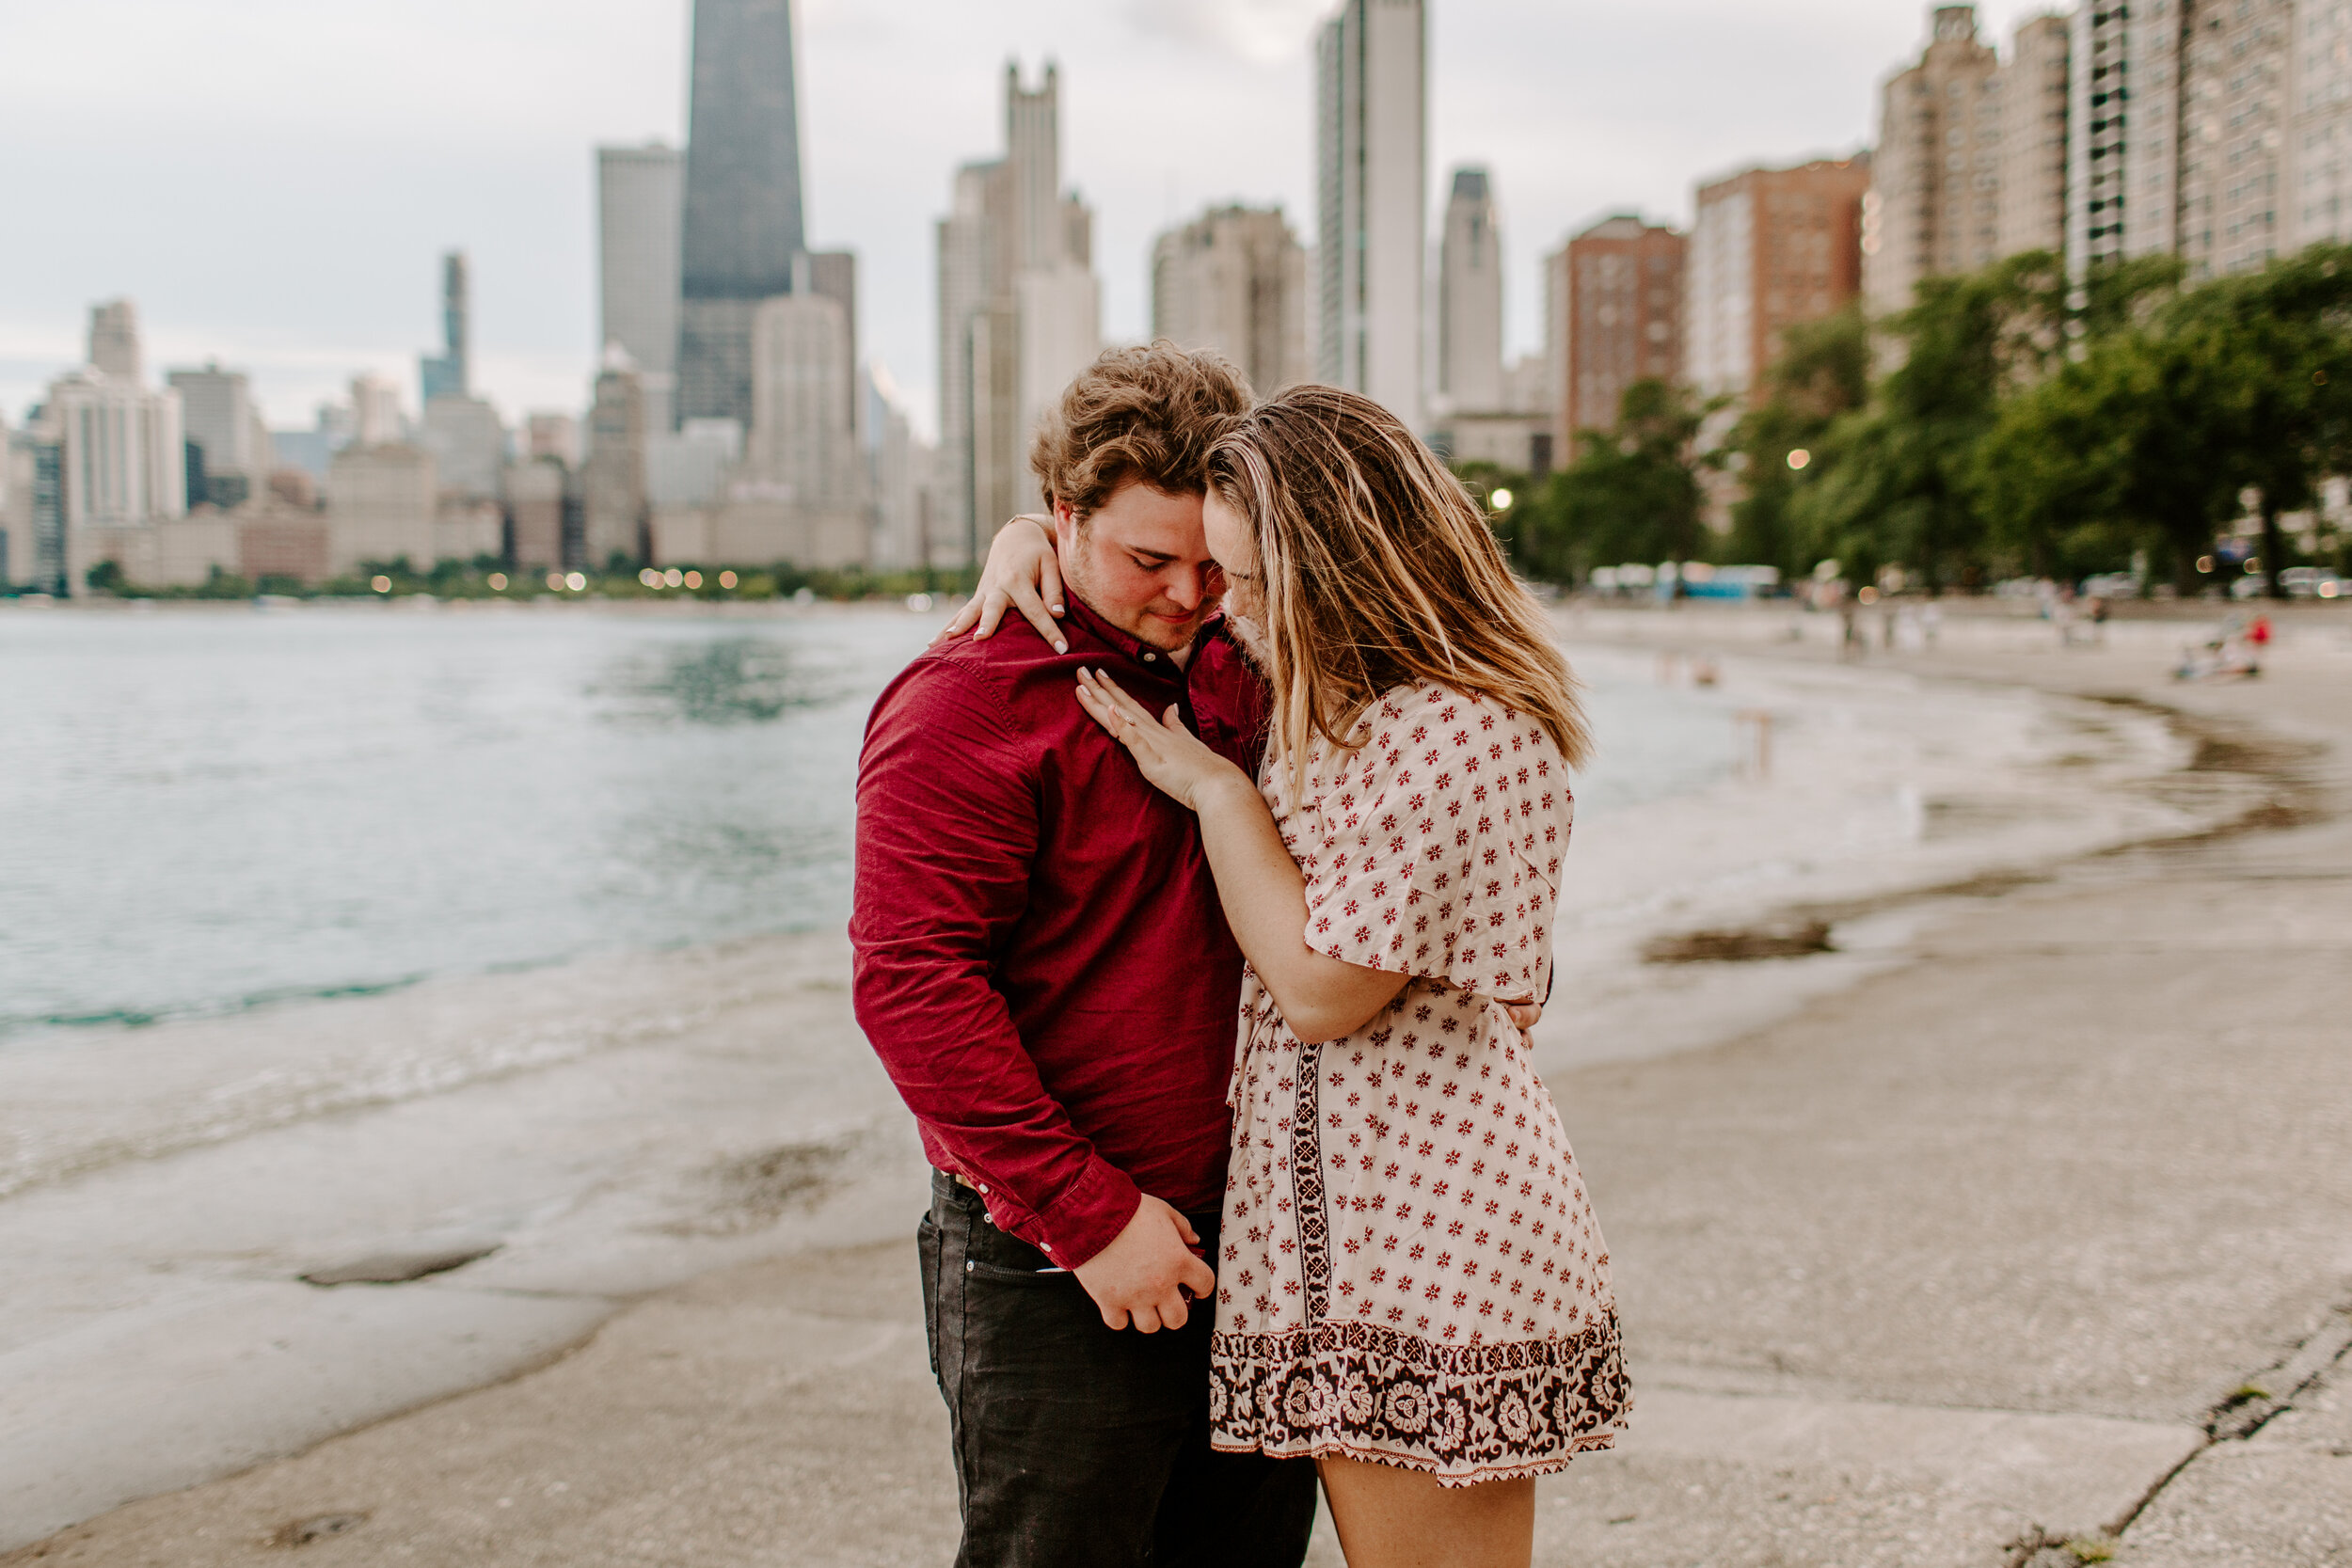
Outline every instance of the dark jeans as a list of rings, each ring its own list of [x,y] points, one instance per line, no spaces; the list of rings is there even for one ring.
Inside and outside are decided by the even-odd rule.
[[[1316,1476],[1311,1462],[1213,1452],[1208,1444],[1210,1303],[1199,1303],[1182,1331],[1110,1331],[1074,1275],[1047,1272],[1049,1258],[993,1227],[977,1196],[935,1174],[932,1205],[918,1232],[931,1362],[948,1409],[964,1524],[959,1568],[1297,1568],[1305,1553],[1314,1513]],[[1192,1219],[1214,1259],[1216,1215]]]

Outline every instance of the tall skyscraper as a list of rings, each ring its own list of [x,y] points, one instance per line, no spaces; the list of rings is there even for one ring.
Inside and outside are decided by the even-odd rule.
[[[338,452],[329,463],[328,548],[330,573],[350,574],[360,567],[405,560],[417,570],[430,570],[437,556],[435,526],[438,483],[433,456],[420,448],[405,445],[354,446]]]
[[[1037,418],[1101,349],[1099,282],[1091,268],[1091,212],[1076,195],[1059,190],[1058,72],[1050,63],[1038,88],[1025,87],[1016,64],[1006,71],[1006,155],[993,162],[967,165],[958,172],[951,214],[938,225],[943,456],[954,473],[949,489],[957,515],[949,523],[972,550],[1009,517],[1041,505],[1026,447]]]
[[[2319,240],[2352,241],[2352,17],[2339,7],[2299,7],[2290,101],[2290,120],[2285,135],[2286,166],[2279,207],[2290,251]]]
[[[753,417],[753,329],[760,301],[792,292],[794,260],[805,248],[790,0],[694,0],[689,146],[686,150],[682,228],[676,406],[680,419],[732,418],[748,430]]]
[[[600,351],[616,344],[626,351],[639,376],[648,429],[665,432],[671,428],[679,324],[680,275],[684,190],[684,155],[658,142],[640,147],[605,147],[597,149],[599,236]]]
[[[143,378],[143,365],[135,306],[130,299],[119,299],[91,307],[87,361],[110,378],[135,385]]]
[[[1979,40],[1974,5],[1940,5],[1931,13],[1931,38],[1918,63],[1891,76],[1883,86],[1878,144],[1873,159],[1873,186],[1866,199],[1863,246],[1865,289],[1874,311],[1906,309],[1921,278],[1966,272],[1997,259],[2000,122],[1996,51]]]
[[[443,353],[421,357],[421,400],[425,405],[441,397],[469,397],[469,317],[468,264],[464,251],[446,252],[442,260],[442,304]]]
[[[2066,239],[2066,194],[2070,87],[2070,24],[2062,15],[2048,14],[2028,18],[2014,30],[2010,55],[1996,71],[1999,126],[1996,254],[2007,256],[2032,250],[2063,251]]]
[[[1480,166],[1454,170],[1440,245],[1438,390],[1448,410],[1500,411],[1502,407],[1502,276],[1499,225],[1487,170]]]
[[[1422,421],[1422,322],[1426,242],[1426,19],[1424,0],[1346,0],[1320,35],[1317,60],[1317,144],[1319,222],[1318,372],[1324,380],[1373,397],[1418,431]]]
[[[260,428],[245,372],[224,371],[215,362],[200,369],[169,371],[166,381],[181,397],[184,440],[200,450],[205,494],[188,496],[189,504],[206,500],[228,507],[260,491],[271,466],[266,432]]]
[[[2290,87],[2298,6],[2294,0],[2237,0],[2232,4],[2200,4],[2190,9],[2182,82],[2183,118],[2180,160],[2180,252],[2193,279],[2259,269],[2286,247],[2287,235],[2280,209],[2289,205],[2285,168],[2294,112]],[[2309,21],[2327,14],[2327,8],[2308,3],[2300,8]]]
[[[1309,298],[1305,252],[1279,208],[1258,210],[1236,205],[1212,209],[1191,222],[1160,234],[1154,244],[1152,261],[1152,335],[1189,348],[1216,349],[1243,370],[1258,396],[1270,396],[1311,374],[1307,354]]]
[[[1614,429],[1624,390],[1638,379],[1673,379],[1682,373],[1687,245],[1686,236],[1669,227],[1649,225],[1635,214],[1609,216],[1576,236],[1550,259],[1556,360],[1562,376],[1555,406],[1555,451],[1567,462],[1575,453],[1574,436],[1583,431]]]
[[[425,404],[421,442],[433,458],[442,493],[469,499],[498,499],[508,454],[507,434],[495,409],[485,400],[468,396],[442,395]]]
[[[355,376],[351,384],[352,425],[350,444],[364,447],[392,444],[404,439],[405,424],[394,385],[385,378],[369,372]]]
[[[2078,4],[2071,19],[2066,254],[2075,273],[2106,261],[2179,250],[2185,71],[2184,49],[2192,0],[2138,0],[2137,4]]]
[[[57,428],[62,451],[65,520],[68,530],[144,526],[182,516],[186,511],[182,406],[177,391],[157,392],[114,375],[84,371],[66,375],[50,385],[46,416]]]
[[[1865,155],[1844,160],[1818,160],[1788,168],[1753,168],[1698,186],[1688,248],[1684,375],[1702,394],[1744,396],[1777,356],[1787,327],[1833,314],[1853,298],[1861,286],[1860,226],[1862,200],[1871,182],[1870,160]]]
[[[798,511],[853,508],[858,499],[854,425],[854,366],[850,357],[848,313],[838,301],[809,290],[769,299],[759,306],[754,335],[754,416],[746,455],[747,469],[777,487],[776,498]]]
[[[608,347],[603,366],[596,379],[588,427],[588,448],[582,467],[584,552],[589,564],[602,568],[616,554],[628,560],[642,560],[648,504],[645,469],[650,416],[640,375],[625,348],[615,343]]]

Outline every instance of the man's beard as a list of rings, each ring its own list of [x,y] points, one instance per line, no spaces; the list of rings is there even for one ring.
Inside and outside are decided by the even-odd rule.
[[[1109,619],[1101,608],[1103,599],[1092,591],[1089,568],[1084,563],[1082,552],[1073,552],[1059,563],[1066,588],[1098,614]],[[1157,641],[1148,629],[1125,628],[1141,641],[1164,653],[1179,654],[1193,643],[1201,627],[1217,608],[1215,604],[1204,605],[1187,630],[1170,641]],[[1138,619],[1148,627],[1150,619],[1139,612]]]

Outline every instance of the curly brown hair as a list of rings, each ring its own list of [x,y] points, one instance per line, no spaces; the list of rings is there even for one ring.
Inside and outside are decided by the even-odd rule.
[[[1049,506],[1065,503],[1081,522],[1132,480],[1174,496],[1205,492],[1208,451],[1235,418],[1248,412],[1253,401],[1248,383],[1233,363],[1211,350],[1184,350],[1164,338],[1146,346],[1109,348],[1072,381],[1055,406],[1041,417],[1028,458]]]

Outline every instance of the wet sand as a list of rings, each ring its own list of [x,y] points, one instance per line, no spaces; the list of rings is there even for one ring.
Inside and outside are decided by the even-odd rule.
[[[2073,656],[1947,645],[1932,672],[1994,687],[2030,681],[2178,703],[2212,737],[2237,731],[2244,768],[2187,768],[2167,785],[2198,821],[2296,823],[2137,850],[2020,861],[1947,894],[1820,884],[1842,952],[1746,964],[1651,967],[1629,994],[1548,1022],[1540,1048],[1616,1254],[1643,1402],[1627,1447],[1544,1487],[1541,1561],[1999,1562],[2011,1543],[2084,1535],[2119,1521],[2174,1464],[2197,1456],[2127,1535],[2131,1560],[2186,1562],[2230,1497],[2261,1498],[2265,1475],[2327,1481],[2319,1438],[2232,1468],[2273,1430],[2324,1429],[2318,1393],[2235,1448],[2207,1444],[2206,1411],[2294,1350],[2352,1291],[2342,1225],[2352,1086],[2342,990],[2352,844],[2328,810],[2342,791],[2352,656],[2315,641],[2257,687],[2174,690],[2152,681],[2146,649]],[[365,1125],[397,1114],[450,1125],[455,1148],[516,1124],[586,1130],[503,1173],[507,1252],[417,1284],[319,1291],[289,1282],[289,1266],[410,1232],[221,1243],[211,1261],[256,1293],[216,1297],[217,1354],[158,1359],[108,1393],[58,1377],[56,1415],[118,1401],[77,1455],[8,1378],[0,1473],[28,1481],[0,1522],[113,1466],[118,1497],[202,1479],[536,1358],[547,1365],[215,1481],[128,1505],[27,1549],[46,1561],[206,1564],[277,1561],[270,1541],[290,1528],[316,1560],[661,1563],[937,1561],[951,1551],[954,1500],[902,1231],[921,1197],[902,1117],[851,1124],[858,1045],[812,947],[798,980],[775,980],[771,954],[708,958],[717,1002],[696,1022],[409,1103],[281,1127],[326,1168],[377,1135],[389,1156],[414,1144]],[[379,1405],[321,1395],[315,1355],[230,1339],[271,1291],[333,1307],[345,1373],[443,1310],[438,1386],[380,1377]],[[660,1100],[680,1055],[739,1063],[739,1078],[704,1083],[699,1109],[723,1130],[694,1180],[633,1190],[617,1148]],[[178,1160],[235,1158],[259,1195],[304,1152],[241,1137],[20,1194],[0,1219],[63,1247],[95,1181],[127,1181]],[[160,1428],[135,1396],[187,1385],[245,1414],[211,1435]],[[818,1047],[797,1096],[773,1096],[774,1031],[785,1022]],[[215,1170],[180,1170],[194,1220],[215,1225],[241,1198]],[[1739,897],[1719,888],[1666,913],[1712,925],[1740,917]],[[756,1086],[761,1107],[810,1101],[784,1141],[772,1110],[726,1121]],[[475,1364],[453,1354],[495,1311],[513,1310]],[[55,1323],[0,1354],[9,1368],[64,1338]],[[575,1184],[599,1158],[611,1161],[597,1199]],[[113,1256],[84,1259],[95,1306]],[[163,1459],[133,1478],[121,1459],[140,1449]],[[353,1180],[364,1194],[393,1179],[389,1164]],[[47,1228],[10,1219],[53,1201]],[[1623,632],[1689,637],[1691,622]]]

